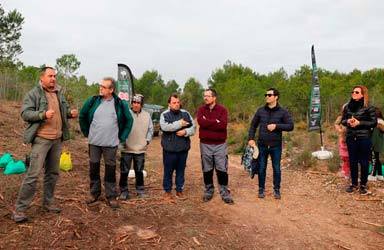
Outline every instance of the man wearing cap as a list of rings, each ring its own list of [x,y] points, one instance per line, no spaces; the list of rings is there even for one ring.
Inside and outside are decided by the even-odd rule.
[[[281,199],[280,189],[281,173],[280,165],[282,149],[282,131],[292,131],[294,127],[291,117],[287,110],[280,106],[278,102],[279,98],[279,91],[274,88],[269,88],[265,95],[265,99],[266,103],[265,106],[259,108],[255,114],[251,123],[248,135],[248,145],[255,148],[256,144],[254,138],[257,127],[259,127],[258,146],[259,154],[258,158],[260,166],[258,177],[259,187],[258,198],[265,198],[265,185],[266,171],[268,156],[270,155],[272,160],[273,174],[274,197],[277,199]]]
[[[213,175],[214,169],[216,173],[219,186],[219,190],[222,200],[227,204],[235,204],[230,194],[228,187],[228,162],[226,138],[227,138],[227,128],[228,116],[227,109],[223,106],[216,103],[217,91],[211,88],[204,91],[204,99],[205,105],[199,106],[197,113],[197,119],[199,126],[200,149],[205,191],[203,197],[204,202],[210,201],[213,197],[214,193]]]
[[[145,154],[147,147],[151,141],[153,133],[153,124],[149,113],[143,110],[142,109],[144,102],[144,97],[140,94],[135,94],[132,99],[131,104],[131,113],[134,121],[131,132],[124,145],[121,150],[120,169],[120,180],[119,184],[120,188],[120,200],[126,200],[129,198],[128,185],[128,176],[131,166],[132,160],[135,173],[136,183],[136,193],[139,198],[146,198],[150,197],[144,192],[144,178],[143,174],[145,158]]]

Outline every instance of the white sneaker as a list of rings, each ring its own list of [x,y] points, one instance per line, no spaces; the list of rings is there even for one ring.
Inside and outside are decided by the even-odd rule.
[[[377,179],[377,177],[372,175],[369,175],[368,177],[368,181],[376,181]]]
[[[377,180],[382,181],[384,181],[384,177],[382,175],[378,175],[376,176]]]

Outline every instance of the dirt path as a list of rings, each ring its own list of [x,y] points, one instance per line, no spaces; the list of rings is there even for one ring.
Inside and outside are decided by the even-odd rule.
[[[230,187],[236,205],[231,206],[223,204],[216,189],[215,199],[207,203],[201,203],[202,189],[202,179],[198,140],[198,135],[192,138],[192,148],[189,155],[187,172],[186,191],[196,204],[211,215],[218,216],[227,223],[223,232],[237,236],[240,245],[232,247],[239,249],[373,249],[379,249],[383,247],[384,235],[375,231],[375,227],[368,223],[384,225],[384,215],[383,202],[378,199],[374,201],[358,201],[361,197],[357,194],[350,195],[343,192],[346,184],[343,179],[333,175],[323,175],[309,172],[305,173],[283,169],[282,194],[283,198],[279,200],[273,199],[271,168],[269,163],[267,182],[267,196],[264,200],[257,198],[257,178],[251,180],[240,164],[240,156],[231,155],[229,167],[230,177]],[[159,152],[157,147],[151,147],[152,151]],[[201,186],[200,190],[196,191],[196,185]],[[194,190],[193,195],[190,190]]]
[[[72,154],[74,169],[68,173],[62,172],[56,191],[57,204],[64,209],[60,215],[41,212],[41,181],[33,203],[28,211],[29,221],[24,224],[16,224],[10,220],[10,210],[15,200],[23,175],[6,176],[0,173],[0,249],[205,249],[374,249],[383,249],[384,233],[377,230],[384,225],[384,183],[368,184],[372,195],[363,198],[356,194],[345,194],[344,189],[346,184],[344,180],[332,174],[294,170],[283,162],[282,179],[282,200],[274,200],[272,193],[271,168],[269,164],[266,184],[267,194],[265,199],[257,199],[257,179],[251,180],[240,164],[240,156],[234,155],[229,156],[230,189],[235,201],[235,205],[227,205],[221,200],[217,190],[213,199],[206,203],[202,202],[203,187],[198,140],[197,136],[192,137],[192,148],[189,154],[186,172],[185,190],[188,200],[167,202],[162,199],[162,154],[159,137],[155,137],[149,148],[146,160],[146,169],[149,175],[145,180],[146,189],[151,198],[144,200],[134,198],[134,180],[130,178],[130,190],[133,198],[121,204],[121,208],[113,212],[103,201],[87,207],[84,200],[89,191],[88,172],[87,141],[77,133],[75,139],[65,145]],[[22,122],[19,117],[19,104],[9,103],[0,103],[0,131],[1,155],[6,152],[11,152],[15,158],[21,159],[29,148],[21,146]]]

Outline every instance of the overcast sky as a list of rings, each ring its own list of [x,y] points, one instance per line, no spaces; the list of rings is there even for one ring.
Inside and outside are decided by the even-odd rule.
[[[221,67],[227,60],[249,67],[259,73],[266,74],[277,70],[282,67],[290,74],[303,65],[311,65],[310,48],[314,43],[318,67],[343,72],[349,72],[356,68],[363,70],[384,66],[384,0],[292,0],[288,1],[268,0],[198,0],[191,1],[175,0],[59,0],[2,0],[2,5],[6,12],[16,9],[26,18],[22,31],[21,44],[25,52],[18,57],[27,65],[39,66],[45,64],[54,66],[57,58],[65,54],[75,54],[81,63],[78,73],[85,76],[89,83],[100,81],[102,77],[109,75],[117,77],[117,63],[126,63],[131,69],[136,77],[140,77],[147,70],[158,70],[165,82],[174,79],[182,86],[190,77],[194,77],[205,86],[213,71]]]

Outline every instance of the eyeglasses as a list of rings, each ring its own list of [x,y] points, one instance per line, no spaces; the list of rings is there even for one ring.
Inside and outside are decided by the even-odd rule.
[[[204,98],[209,98],[213,96],[210,95],[203,95]]]
[[[100,84],[99,87],[100,88],[105,89],[109,89],[109,87],[104,86]]]
[[[267,93],[269,94],[264,94],[265,97],[268,97],[266,96],[271,97],[275,95],[273,94],[271,94]]]
[[[360,94],[360,92],[358,91],[352,91],[351,94]]]

